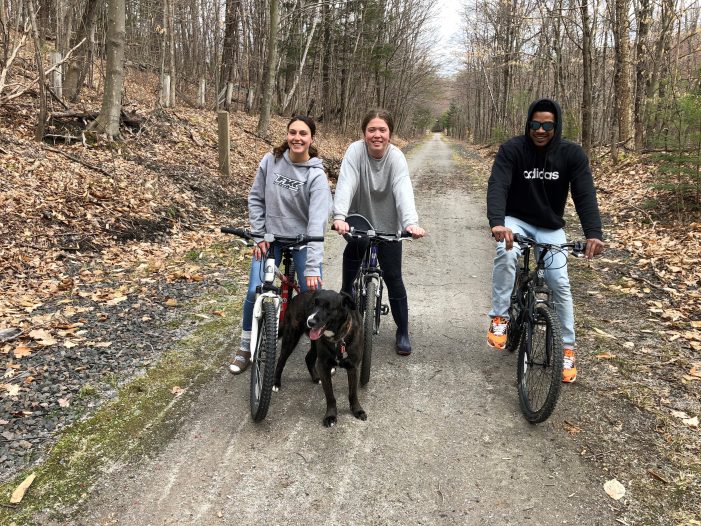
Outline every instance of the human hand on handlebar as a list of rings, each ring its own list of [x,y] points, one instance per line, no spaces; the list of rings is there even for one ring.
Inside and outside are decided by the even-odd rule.
[[[269,243],[265,241],[261,241],[253,247],[253,255],[256,260],[260,260],[263,256],[268,251],[269,247]]]
[[[511,250],[513,246],[513,232],[510,228],[503,226],[494,226],[491,230],[493,236],[497,242],[504,241],[506,250]]]
[[[306,284],[308,290],[314,290],[321,289],[323,285],[323,282],[320,276],[305,276]]]
[[[600,239],[590,238],[586,240],[586,245],[584,255],[587,259],[590,259],[602,252],[604,248],[604,243]]]
[[[406,231],[410,233],[411,234],[413,239],[417,239],[425,236],[426,235],[426,231],[418,225],[411,225],[406,228]]]
[[[339,235],[343,235],[349,232],[350,228],[349,224],[346,221],[338,219],[333,221],[333,228]]]

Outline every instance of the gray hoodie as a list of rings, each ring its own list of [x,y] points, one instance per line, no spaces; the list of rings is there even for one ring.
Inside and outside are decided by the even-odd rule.
[[[314,157],[303,163],[292,163],[287,150],[278,160],[272,153],[266,154],[259,165],[248,199],[250,225],[253,232],[262,232],[290,237],[298,235],[323,236],[328,222],[332,204],[331,193],[321,159]],[[308,245],[304,276],[321,276],[320,268],[323,258],[323,243],[315,242]]]
[[[418,224],[418,215],[416,211],[413,190],[406,158],[399,148],[390,144],[381,159],[372,158],[368,153],[365,141],[360,140],[351,144],[344,155],[336,188],[333,213],[334,220],[339,219],[344,220],[347,215],[356,213],[365,216],[378,232],[396,232],[409,226]]]

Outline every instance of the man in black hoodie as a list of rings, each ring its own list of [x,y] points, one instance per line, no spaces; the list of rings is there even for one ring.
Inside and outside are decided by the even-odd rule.
[[[567,197],[570,192],[586,238],[585,257],[590,258],[602,252],[603,247],[601,222],[592,175],[587,156],[579,145],[561,138],[562,120],[560,105],[549,99],[541,99],[532,103],[529,109],[525,134],[508,140],[500,148],[494,162],[488,184],[487,199],[487,214],[492,233],[498,243],[493,268],[491,321],[487,339],[490,346],[500,349],[505,347],[508,322],[508,308],[520,250],[513,245],[513,233],[520,233],[547,243],[562,243],[566,241],[563,216]],[[553,257],[545,276],[553,295],[554,306],[561,321],[565,361],[563,372],[563,382],[574,382],[577,373],[574,356],[575,338],[572,299],[566,265],[566,255],[558,254]]]

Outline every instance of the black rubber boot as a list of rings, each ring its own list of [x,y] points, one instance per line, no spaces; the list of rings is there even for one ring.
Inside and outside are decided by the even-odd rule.
[[[397,354],[404,356],[410,355],[412,351],[408,327],[408,301],[406,295],[404,298],[398,299],[389,299],[392,315],[397,326],[395,350]]]

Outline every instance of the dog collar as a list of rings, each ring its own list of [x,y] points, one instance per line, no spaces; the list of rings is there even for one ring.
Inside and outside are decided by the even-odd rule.
[[[352,326],[352,317],[349,317],[348,322],[348,328],[345,332],[344,336],[337,340],[337,345],[339,349],[339,353],[342,360],[348,359],[348,355],[346,351],[346,346],[345,339],[350,333]]]

